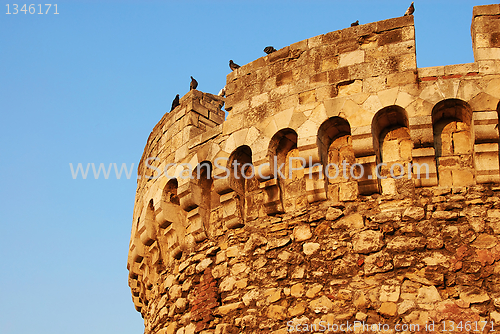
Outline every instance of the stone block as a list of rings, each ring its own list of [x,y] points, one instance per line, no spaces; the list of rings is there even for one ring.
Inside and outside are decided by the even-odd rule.
[[[407,72],[395,73],[394,73],[387,75],[387,87],[392,88],[390,87],[403,86],[409,84],[415,83],[417,80],[416,76],[414,71],[405,71]]]
[[[499,15],[500,13],[500,5],[498,4],[493,4],[491,5],[474,6],[473,9],[473,16],[474,20],[477,16],[492,15]]]
[[[369,254],[380,250],[384,246],[383,235],[381,232],[371,230],[367,230],[354,234],[352,241],[353,247],[353,251],[357,253]]]
[[[379,32],[391,30],[407,26],[412,26],[414,23],[414,19],[412,15],[408,16],[403,16],[376,22],[377,26],[377,32]]]
[[[380,180],[380,182],[382,190],[382,194],[387,195],[395,195],[397,194],[397,190],[396,183],[395,179],[391,178],[386,178],[388,179],[384,179]]]
[[[347,96],[360,93],[362,92],[362,84],[363,86],[362,80],[354,80],[353,82],[349,81],[345,83],[339,83],[337,86],[338,95],[339,97],[343,96]]]
[[[498,149],[484,152],[478,151],[474,156],[474,165],[477,171],[498,171],[499,167],[498,153]],[[491,145],[499,147],[496,143]],[[480,145],[475,145],[478,146]]]
[[[337,222],[332,225],[332,228],[338,228],[345,229],[350,231],[354,229],[360,229],[364,228],[364,225],[363,216],[357,213],[356,213],[349,215],[341,219]]]
[[[360,63],[363,63],[365,60],[365,51],[363,50],[357,50],[352,52],[344,53],[339,55],[339,63],[338,67],[342,67],[349,66]]]
[[[397,304],[392,302],[383,302],[379,309],[378,308],[377,312],[384,316],[392,317],[392,316],[396,315],[397,311]]]
[[[483,60],[495,60],[500,58],[500,48],[477,48],[474,53],[476,61]]]
[[[444,67],[445,71],[445,75],[463,74],[466,75],[470,73],[474,73],[478,72],[478,64],[476,63],[468,63],[464,64],[447,65]]]
[[[293,233],[294,237],[296,242],[304,241],[310,239],[312,236],[311,230],[309,225],[303,224],[305,225],[300,225],[294,228]]]
[[[358,196],[359,194],[358,183],[355,181],[350,181],[348,182],[341,182],[339,185],[339,200],[342,201],[351,201],[355,200]]]
[[[469,170],[452,170],[452,182],[454,187],[459,187],[468,186],[474,184],[474,177],[473,173]]]
[[[454,133],[453,136],[453,146],[454,154],[470,154],[472,150],[471,140],[469,132],[464,131],[462,132]]]
[[[402,29],[395,29],[393,30],[385,31],[379,35],[378,43],[379,47],[387,44],[396,43],[402,42],[403,38],[402,31]]]

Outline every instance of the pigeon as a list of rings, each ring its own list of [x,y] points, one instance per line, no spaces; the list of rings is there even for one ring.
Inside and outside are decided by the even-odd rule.
[[[174,110],[176,107],[180,105],[179,100],[179,94],[177,94],[172,103],[172,106],[170,111]]]
[[[413,14],[415,10],[414,6],[414,2],[413,1],[406,11],[404,15],[405,16],[413,15]]]
[[[225,87],[223,88],[219,91],[218,96],[224,97],[225,95]]]
[[[198,85],[198,82],[191,76],[190,90],[196,89]]]
[[[264,52],[267,54],[271,54],[273,52],[278,51],[272,46],[268,46],[264,48]]]
[[[351,22],[351,27],[358,26],[359,24],[359,20],[356,21],[352,23]]]
[[[232,61],[234,60],[230,60],[229,62],[229,66],[232,71],[236,70],[237,69],[241,67]]]

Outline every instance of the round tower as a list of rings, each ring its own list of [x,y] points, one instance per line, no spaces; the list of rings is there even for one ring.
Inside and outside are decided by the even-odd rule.
[[[472,28],[475,63],[417,69],[414,24],[412,15],[351,27],[298,42],[244,65],[227,75],[226,98],[193,90],[180,99],[180,105],[162,118],[150,134],[140,163],[128,262],[129,282],[135,307],[144,317],[146,334],[336,332],[346,331],[413,332],[445,331],[462,324],[463,331],[495,330],[500,319],[500,193],[498,115],[500,96],[500,5],[474,6]],[[223,105],[229,116],[224,120]]]

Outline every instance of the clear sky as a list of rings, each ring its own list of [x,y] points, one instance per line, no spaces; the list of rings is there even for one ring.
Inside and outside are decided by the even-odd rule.
[[[411,1],[271,1],[89,1],[57,2],[57,7],[34,4],[35,14],[20,12],[24,3],[18,2],[18,15],[13,2],[2,1],[0,8],[0,288],[0,333],[71,334],[137,334],[143,332],[143,322],[139,313],[135,311],[128,286],[126,264],[136,186],[136,168],[150,132],[170,106],[175,95],[188,93],[191,74],[199,81],[198,90],[216,94],[225,84],[229,58],[242,65],[265,55],[262,48],[271,44],[277,49],[307,38],[347,27],[356,20],[365,23],[401,16]],[[473,62],[470,33],[472,6],[493,3],[480,1],[417,1],[415,15],[418,67],[424,67]],[[91,167],[85,180],[80,174],[74,180],[69,163],[95,164],[135,166],[130,179],[124,174],[118,180],[113,170],[107,180],[102,174],[95,180]]]

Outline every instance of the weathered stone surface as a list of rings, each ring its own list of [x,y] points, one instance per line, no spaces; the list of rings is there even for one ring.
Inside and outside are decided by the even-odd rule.
[[[417,303],[430,303],[435,302],[441,300],[441,297],[436,287],[434,286],[423,286],[418,290],[418,294],[416,300]]]
[[[306,295],[307,298],[315,298],[318,293],[323,289],[323,285],[321,284],[315,283],[307,290]]]
[[[310,255],[314,254],[320,247],[320,244],[318,243],[305,243],[303,246],[303,251],[305,255]]]
[[[238,309],[242,308],[244,304],[241,302],[237,302],[233,303],[221,306],[217,309],[217,313],[221,315],[225,315],[229,313]]]
[[[464,287],[460,293],[460,298],[466,302],[471,304],[476,303],[481,303],[490,300],[488,293],[476,287]]]
[[[352,239],[353,245],[353,250],[357,253],[361,253],[366,254],[375,252],[380,250],[384,245],[383,234],[377,231],[367,230],[368,231],[363,231],[355,234]]]
[[[283,238],[277,239],[273,239],[268,242],[267,246],[268,250],[269,250],[282,247],[286,245],[291,241],[290,237],[285,237]]]
[[[343,213],[341,209],[331,207],[329,208],[328,208],[325,219],[328,220],[335,220],[340,217]]]
[[[234,264],[230,271],[232,275],[237,276],[239,276],[247,270],[248,266],[244,263],[237,263],[235,264]]]
[[[314,300],[309,303],[309,308],[315,313],[327,313],[332,309],[334,305],[327,296],[323,296],[319,298]]]
[[[239,247],[236,245],[237,246],[232,246],[227,249],[225,253],[228,258],[237,257],[240,253]]]
[[[268,309],[268,313],[267,314],[270,319],[279,320],[284,320],[287,316],[287,311],[285,307],[278,305],[270,305]]]
[[[380,295],[379,300],[382,302],[397,302],[399,298],[400,294],[400,286],[398,285],[382,285],[380,288]]]
[[[205,258],[205,259],[201,261],[201,262],[196,265],[196,270],[197,272],[201,272],[205,270],[209,265],[213,263],[213,260],[209,258]]]
[[[332,228],[336,229],[340,228],[341,229],[351,230],[362,229],[364,226],[363,217],[359,214],[355,213],[342,218],[338,221],[337,222],[332,224]]]
[[[497,245],[498,241],[496,237],[491,235],[484,234],[480,234],[474,241],[471,245],[473,247],[481,249],[488,249],[493,247]]]
[[[295,305],[289,308],[288,311],[290,317],[294,317],[302,315],[306,310],[307,304],[304,302],[300,302]]]
[[[182,286],[178,285],[173,285],[169,290],[169,294],[170,300],[176,300],[176,299],[181,297],[182,293]]]
[[[297,283],[292,286],[290,290],[290,294],[294,297],[302,297],[302,296],[304,293],[304,285],[301,283]]]
[[[299,226],[298,226],[294,229],[293,234],[295,238],[295,241],[300,242],[300,241],[304,241],[310,239],[312,236],[311,230],[309,225],[301,225]]]
[[[404,252],[412,250],[420,250],[425,248],[425,239],[420,237],[412,237],[398,236],[389,241],[387,245],[387,250],[397,252]]]
[[[254,251],[256,248],[264,245],[267,243],[267,239],[264,237],[260,235],[256,234],[252,234],[248,240],[245,244],[243,250],[244,253],[247,254]]]
[[[226,291],[230,291],[233,289],[236,282],[236,278],[231,276],[226,276],[222,281],[219,286],[220,291],[222,292]]]
[[[398,305],[397,313],[400,315],[401,315],[416,307],[415,301],[407,299],[405,300],[399,304]]]
[[[259,293],[258,289],[253,289],[244,294],[242,298],[243,303],[247,306],[251,304],[254,301],[260,298],[260,291]]]
[[[266,296],[267,297],[266,302],[269,303],[273,303],[281,299],[281,289],[277,288],[272,288],[270,289],[266,289],[268,290],[264,291],[264,296]]]
[[[403,214],[403,219],[407,220],[410,219],[417,220],[417,221],[421,220],[425,218],[425,212],[424,208],[418,207],[410,207],[406,209]]]
[[[364,261],[364,271],[366,275],[369,275],[377,273],[386,272],[394,268],[391,255],[383,251],[377,253],[369,255]]]
[[[384,302],[380,307],[378,310],[379,313],[384,316],[392,317],[392,316],[396,315],[397,311],[397,304],[392,302]]]

